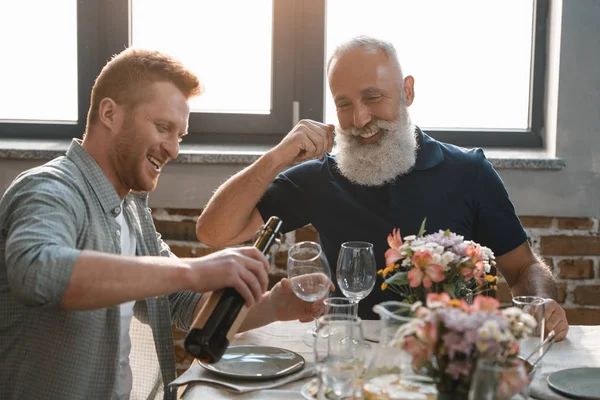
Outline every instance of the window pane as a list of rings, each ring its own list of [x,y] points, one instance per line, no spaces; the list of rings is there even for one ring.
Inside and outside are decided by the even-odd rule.
[[[204,95],[190,101],[191,111],[202,112],[267,114],[271,111],[272,19],[273,0],[171,0],[166,7],[164,0],[132,0],[132,46],[162,51],[179,59],[198,75],[205,89]]]
[[[77,67],[77,6],[75,0],[48,1],[38,0],[0,1],[0,52],[2,59],[0,66],[0,118],[3,122],[21,120],[32,122],[52,121],[63,122],[76,122],[78,118]]]
[[[414,123],[424,128],[459,129],[527,129],[529,113],[530,71],[532,46],[533,0],[513,0],[491,1],[469,0],[327,0],[327,59],[337,44],[354,36],[365,34],[391,41],[396,47],[404,75],[412,75],[415,79],[415,101],[409,110]],[[326,91],[326,122],[337,123],[335,108],[327,86]]]

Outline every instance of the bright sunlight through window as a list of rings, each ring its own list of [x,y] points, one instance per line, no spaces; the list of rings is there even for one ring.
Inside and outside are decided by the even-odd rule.
[[[456,129],[495,129],[500,130],[527,129],[529,125],[530,70],[532,49],[533,0],[507,0],[497,1],[463,0],[327,0],[327,29],[326,50],[328,58],[335,46],[344,40],[362,34],[378,37],[393,42],[396,48],[404,74],[415,77],[415,101],[409,109],[413,123],[425,128]],[[326,122],[337,123],[336,111],[327,85],[325,86]]]
[[[0,64],[0,122],[76,122],[78,118],[77,67],[77,2],[73,0],[50,1],[30,0],[0,1],[0,53],[2,57]]]
[[[189,0],[132,0],[132,46],[162,51],[179,59],[196,73],[205,88],[204,94],[190,102],[191,110],[197,112],[268,114],[271,109],[271,85],[273,5],[271,0],[254,0],[250,1],[230,0],[209,1]]]

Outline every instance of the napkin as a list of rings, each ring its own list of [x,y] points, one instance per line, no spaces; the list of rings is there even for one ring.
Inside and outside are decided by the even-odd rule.
[[[297,372],[287,375],[283,377],[271,380],[260,380],[262,381],[243,379],[233,379],[210,372],[197,363],[194,363],[190,368],[179,377],[168,385],[170,387],[175,387],[192,383],[208,383],[217,385],[230,391],[236,393],[244,393],[259,390],[275,388],[301,379],[312,377],[315,373],[314,364],[306,363],[303,369]]]
[[[544,400],[571,400],[550,388],[547,382],[547,378],[550,373],[544,373],[539,375],[536,374],[533,380],[530,385],[530,396],[535,399]]]

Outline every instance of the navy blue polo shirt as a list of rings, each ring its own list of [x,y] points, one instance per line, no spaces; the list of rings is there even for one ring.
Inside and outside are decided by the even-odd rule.
[[[341,244],[348,241],[365,241],[373,243],[378,269],[386,267],[384,253],[388,249],[387,238],[394,228],[400,228],[402,237],[417,234],[423,219],[427,217],[426,232],[431,233],[447,229],[490,248],[498,256],[511,251],[526,241],[527,237],[501,179],[481,149],[467,149],[436,141],[417,128],[419,145],[415,167],[411,172],[381,187],[370,187],[353,184],[339,173],[334,156],[327,154],[323,160],[311,160],[295,166],[281,173],[270,186],[257,207],[264,221],[273,215],[281,217],[285,233],[311,223],[316,228],[330,265],[337,295],[341,295],[335,277],[336,262]],[[371,310],[375,304],[399,297],[389,290],[382,291],[380,287],[383,280],[379,275],[375,287],[369,296],[360,302],[359,315],[366,319],[378,318]]]

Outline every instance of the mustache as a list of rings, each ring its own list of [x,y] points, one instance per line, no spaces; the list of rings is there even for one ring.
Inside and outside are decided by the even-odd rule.
[[[336,133],[349,136],[358,137],[365,135],[375,134],[380,131],[389,132],[395,130],[398,126],[397,122],[392,122],[383,120],[378,118],[374,118],[364,126],[359,128],[354,126],[344,129],[340,127],[336,127]]]

